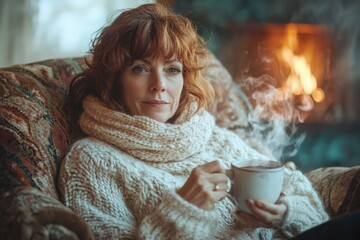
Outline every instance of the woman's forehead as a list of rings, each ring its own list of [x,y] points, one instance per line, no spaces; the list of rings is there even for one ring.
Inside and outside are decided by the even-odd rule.
[[[180,59],[179,59],[175,56],[173,56],[169,58],[167,58],[163,56],[158,56],[160,57],[147,57],[136,59],[135,58],[134,62],[141,61],[147,63],[159,62],[168,63],[174,63],[179,62],[177,63],[182,63]]]

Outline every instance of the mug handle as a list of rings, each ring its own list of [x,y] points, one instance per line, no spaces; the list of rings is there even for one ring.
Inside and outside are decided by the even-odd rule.
[[[236,200],[233,195],[234,178],[234,171],[231,169],[226,169],[225,172],[228,178],[227,185],[227,193],[226,197],[238,208],[238,205]]]

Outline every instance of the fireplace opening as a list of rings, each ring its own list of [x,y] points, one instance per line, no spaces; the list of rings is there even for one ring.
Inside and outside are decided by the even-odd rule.
[[[260,97],[269,97],[261,100],[271,104],[269,111],[278,111],[277,115],[282,115],[285,120],[300,122],[321,122],[325,121],[334,122],[336,118],[334,111],[336,103],[336,91],[332,69],[332,61],[334,52],[332,31],[324,26],[305,24],[233,24],[225,31],[228,35],[220,51],[221,57],[236,81],[250,98],[254,106],[258,103]],[[270,89],[274,92],[269,95],[264,92]],[[289,108],[294,108],[290,113]],[[272,113],[263,113],[267,115]]]

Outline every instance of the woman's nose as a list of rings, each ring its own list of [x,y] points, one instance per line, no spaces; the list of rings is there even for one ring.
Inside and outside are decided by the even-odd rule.
[[[153,73],[151,77],[152,77],[150,88],[151,91],[154,92],[165,92],[166,88],[165,83],[164,85],[165,80],[163,74],[156,72],[157,73]]]

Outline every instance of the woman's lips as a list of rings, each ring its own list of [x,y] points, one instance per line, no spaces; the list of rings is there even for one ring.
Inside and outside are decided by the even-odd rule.
[[[148,104],[154,106],[161,106],[169,104],[169,103],[164,101],[158,100],[153,100],[149,101],[143,101],[143,103]]]

